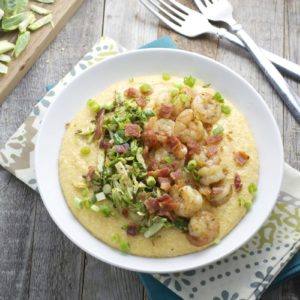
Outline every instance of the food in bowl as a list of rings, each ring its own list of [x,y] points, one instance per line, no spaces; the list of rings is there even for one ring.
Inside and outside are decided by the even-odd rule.
[[[199,251],[218,243],[238,224],[250,207],[257,189],[259,166],[255,140],[243,115],[236,107],[208,85],[191,76],[181,78],[165,74],[161,75],[141,77],[120,82],[108,88],[94,99],[89,99],[86,105],[67,126],[59,157],[59,171],[61,186],[67,203],[74,215],[89,232],[110,246],[135,255],[150,257],[173,257]]]

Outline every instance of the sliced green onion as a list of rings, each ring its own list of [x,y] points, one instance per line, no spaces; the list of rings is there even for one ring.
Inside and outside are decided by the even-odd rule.
[[[47,15],[51,13],[51,11],[42,7],[35,5],[31,5],[30,8],[32,11],[38,14],[43,15]]]
[[[30,40],[30,33],[29,31],[25,31],[25,32],[19,34],[18,36],[14,50],[14,53],[15,57],[18,57],[24,50],[27,46]]]
[[[74,203],[76,207],[76,208],[81,209],[84,207],[85,201],[79,198],[80,197],[75,197],[74,199]]]
[[[25,11],[28,5],[28,0],[19,0],[17,1],[16,2],[15,13],[17,14]]]
[[[92,210],[97,213],[100,212],[100,207],[94,204],[89,208]]]
[[[230,115],[231,111],[231,108],[230,107],[226,105],[222,105],[221,107],[221,111],[226,115]]]
[[[187,165],[187,169],[190,171],[194,170],[197,166],[197,164],[196,160],[190,160]]]
[[[29,30],[34,31],[52,22],[52,14],[50,14],[46,16],[29,25],[28,28]]]
[[[109,217],[112,213],[112,209],[106,204],[103,204],[99,206],[99,210],[100,209],[99,211],[106,217]]]
[[[171,97],[175,97],[176,96],[179,94],[179,89],[175,88],[176,89],[172,89],[170,92]]]
[[[1,41],[0,42],[0,54],[2,54],[10,51],[14,49],[15,47],[15,45],[14,44],[7,41],[8,40],[3,40]]]
[[[128,253],[130,249],[130,245],[128,241],[122,240],[120,243],[119,248],[120,246],[120,251],[124,253]]]
[[[163,73],[162,75],[162,79],[166,81],[170,80],[171,79],[171,75],[168,73]]]
[[[8,17],[3,17],[2,19],[1,28],[6,31],[12,31],[18,28],[19,24],[27,17],[28,13],[26,12],[22,13],[21,13]]]
[[[87,146],[85,146],[80,149],[80,153],[82,156],[86,156],[90,154],[91,152],[91,148]]]
[[[148,84],[145,83],[141,85],[140,88],[140,92],[144,94],[147,94],[151,92],[152,90],[151,86]]]
[[[144,234],[144,237],[147,238],[148,238],[154,235],[161,230],[164,226],[164,222],[157,222],[153,224],[152,224]]]
[[[206,83],[208,84],[205,84],[201,87],[206,88],[207,88],[211,86],[211,83]]]
[[[87,186],[85,187],[84,187],[81,193],[81,194],[83,197],[87,197],[89,193],[89,190]]]
[[[87,102],[87,107],[91,110],[96,113],[100,111],[100,109],[101,109],[99,104],[93,99],[89,99]]]
[[[8,67],[4,64],[0,63],[0,74],[7,74],[8,70]]]
[[[19,24],[18,28],[21,33],[25,32],[28,26],[34,22],[36,21],[36,19],[33,13],[29,12],[26,18]]]
[[[246,209],[250,209],[250,208],[252,205],[252,201],[248,199],[240,198],[238,198],[239,207],[240,206],[242,206],[246,208]]]
[[[144,169],[147,169],[147,167],[145,163],[144,158],[142,154],[143,153],[143,149],[141,147],[139,148],[138,148],[136,156],[137,161],[142,165]]]
[[[96,200],[100,202],[101,201],[106,200],[106,197],[104,193],[102,192],[100,192],[95,195],[96,196]]]
[[[121,241],[121,237],[118,233],[114,233],[114,235],[113,233],[111,237],[113,242],[118,243]]]
[[[86,188],[87,186],[85,182],[74,182],[72,183],[75,188],[82,189]]]
[[[214,129],[213,129],[212,133],[214,134],[212,135],[217,135],[223,133],[224,132],[224,128],[223,127],[219,125],[220,126],[218,126]]]
[[[111,193],[112,189],[111,185],[110,184],[106,184],[102,187],[104,188],[102,189],[104,194],[106,195]]]
[[[134,82],[134,78],[129,78],[128,81],[129,83],[133,83]]]
[[[0,21],[4,15],[4,11],[0,8]]]
[[[213,97],[213,99],[220,103],[224,103],[224,100],[222,96],[219,92],[216,92]]]
[[[257,187],[255,183],[251,183],[248,187],[248,190],[251,195],[255,195],[257,192]]]
[[[182,94],[179,96],[179,99],[183,105],[184,104],[186,103],[188,99],[188,95],[186,94]]]
[[[152,187],[156,185],[156,181],[154,177],[153,176],[149,176],[146,181],[146,184],[150,187]]]
[[[8,55],[4,54],[0,54],[0,62],[8,63],[11,62],[11,57]]]
[[[196,82],[196,78],[195,78],[191,76],[187,76],[189,77],[184,77],[184,84],[192,88],[192,86],[193,88]]]
[[[173,158],[170,156],[165,156],[164,158],[163,156],[163,161],[169,164],[173,162]]]
[[[105,151],[103,149],[99,149],[98,155],[97,160],[98,158],[97,170],[100,172],[104,171],[103,170],[105,159]]]
[[[181,83],[179,83],[175,85],[177,89],[181,90],[183,86]]]

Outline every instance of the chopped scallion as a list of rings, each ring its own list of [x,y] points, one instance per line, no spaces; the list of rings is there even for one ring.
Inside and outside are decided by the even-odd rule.
[[[86,156],[90,154],[91,152],[91,148],[87,146],[85,146],[80,149],[80,153],[82,156]]]
[[[215,135],[222,134],[224,132],[224,128],[223,127],[219,125],[220,126],[216,126],[218,127],[214,128],[212,132],[214,136]]]
[[[85,201],[79,198],[80,197],[75,197],[74,199],[74,203],[76,208],[81,209],[84,207]]]
[[[152,187],[156,185],[156,181],[154,177],[153,176],[149,176],[146,181],[147,185],[150,187]]]
[[[230,115],[231,111],[231,108],[230,107],[226,105],[222,105],[221,107],[221,111],[226,115]]]
[[[220,103],[224,103],[224,100],[222,96],[219,92],[216,92],[213,97],[213,99]]]
[[[192,88],[192,86],[193,88],[196,82],[196,78],[195,78],[191,76],[187,76],[189,77],[184,77],[184,84]]]
[[[140,88],[140,92],[144,94],[149,94],[152,90],[151,86],[149,84],[145,83],[141,85]]]
[[[255,195],[257,191],[257,187],[255,183],[251,183],[248,187],[248,190],[251,195]]]
[[[171,79],[171,75],[168,73],[163,73],[162,75],[162,79],[166,81],[170,80]]]

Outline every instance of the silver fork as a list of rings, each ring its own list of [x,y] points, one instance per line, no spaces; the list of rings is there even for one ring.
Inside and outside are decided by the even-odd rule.
[[[205,17],[212,21],[220,21],[226,23],[230,29],[243,43],[255,60],[268,79],[287,106],[297,121],[300,123],[300,98],[289,86],[282,76],[270,62],[265,55],[259,48],[249,35],[243,30],[241,25],[235,21],[232,15],[233,9],[230,3],[226,0],[194,0],[196,4]]]
[[[162,1],[164,0],[139,0],[142,4],[148,8],[151,12],[172,29],[182,35],[189,37],[195,37],[206,33],[215,34],[220,38],[224,38],[229,41],[238,46],[245,49],[244,44],[233,34],[224,28],[219,28],[209,23],[207,18],[202,14],[185,6],[174,0]],[[299,81],[300,81],[300,66],[290,61],[268,51],[263,49],[261,49],[268,59],[281,71]],[[167,8],[171,9],[167,13],[168,18],[163,15]]]

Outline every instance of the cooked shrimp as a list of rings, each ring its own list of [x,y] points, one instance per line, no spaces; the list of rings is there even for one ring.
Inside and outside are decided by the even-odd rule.
[[[225,177],[225,175],[220,165],[213,165],[209,167],[202,167],[198,172],[201,178],[200,179],[200,183],[207,186],[211,184],[216,183],[224,179]]]
[[[230,198],[232,193],[232,185],[228,182],[226,182],[221,185],[216,186],[212,187],[212,191],[210,195],[211,196],[206,199],[214,206],[218,206],[222,205],[227,202]]]
[[[190,88],[186,87],[182,87],[180,91],[180,94],[175,97],[175,102],[173,115],[176,116],[178,116],[184,109],[189,108],[191,107],[192,99],[194,98],[194,94],[192,90]]]
[[[188,240],[194,245],[199,247],[210,243],[214,241],[218,237],[219,233],[219,222],[212,212],[205,211],[198,211],[190,220],[188,227],[189,232],[187,236]]]
[[[196,120],[192,109],[186,109],[180,113],[176,119],[175,124],[174,130],[174,134],[179,137],[179,138],[183,143],[187,143],[192,141],[199,142],[203,137],[205,133],[202,122],[198,120]]]
[[[201,194],[190,186],[186,185],[181,188],[177,189],[179,188],[177,186],[173,186],[171,191],[171,195],[178,203],[178,207],[175,211],[176,215],[183,217],[191,217],[198,211],[202,208],[203,200]]]
[[[220,118],[221,114],[221,107],[219,103],[216,100],[212,99],[211,95],[207,96],[205,92],[205,95],[199,95],[195,97],[191,105],[193,110],[196,115],[202,122],[210,124],[214,124]]]
[[[173,135],[174,131],[175,122],[169,119],[167,119],[161,118],[163,119],[159,119],[154,122],[153,127],[154,130],[162,131],[167,133],[171,135]]]

